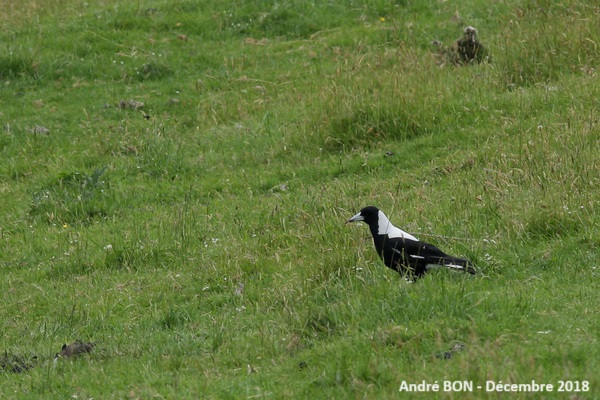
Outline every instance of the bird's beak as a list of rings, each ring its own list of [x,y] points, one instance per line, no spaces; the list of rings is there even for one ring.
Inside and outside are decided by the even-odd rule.
[[[359,213],[357,214],[345,222],[347,223],[360,221],[364,221],[364,217]]]

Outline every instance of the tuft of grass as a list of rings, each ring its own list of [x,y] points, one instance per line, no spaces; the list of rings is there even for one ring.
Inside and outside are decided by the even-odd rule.
[[[343,149],[368,146],[369,143],[390,140],[409,140],[415,136],[428,132],[412,116],[400,107],[367,104],[364,108],[359,105],[355,110],[351,110],[348,115],[333,120],[324,129],[328,135],[324,140],[324,144],[330,149]]]
[[[0,57],[0,78],[4,80],[29,78],[34,80],[39,78],[35,58],[31,55],[23,55],[13,54],[13,50],[8,49],[9,54],[2,57]]]
[[[510,87],[539,84],[557,81],[564,73],[579,73],[588,74],[591,66],[596,64],[600,55],[598,47],[592,37],[598,34],[598,27],[586,18],[580,18],[580,13],[588,13],[590,5],[584,2],[573,7],[563,7],[557,4],[551,4],[541,12],[541,6],[518,6],[513,11],[513,15],[519,17],[515,20],[509,21],[501,37],[506,83]],[[540,40],[535,40],[530,36],[534,31],[533,26]]]
[[[113,203],[110,197],[110,189],[107,181],[103,177],[106,167],[95,170],[88,174],[76,172],[70,173],[62,173],[33,194],[29,214],[34,217],[40,217],[48,223],[72,224],[77,223],[88,223],[97,218],[105,217],[113,213],[110,209]]]

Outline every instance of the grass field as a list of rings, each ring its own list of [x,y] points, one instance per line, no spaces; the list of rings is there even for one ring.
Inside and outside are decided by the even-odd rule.
[[[446,1],[424,2],[372,0],[318,2],[143,0],[135,1],[21,0],[0,7],[0,276],[0,398],[233,398],[292,398],[597,399],[600,395],[600,76],[600,9],[595,1]],[[381,207],[395,224],[457,256],[473,259],[481,273],[474,277],[439,270],[411,284],[379,261],[366,226],[344,222],[366,204]],[[468,24],[477,28],[490,56],[489,62],[463,67],[436,64],[432,39],[450,45]],[[63,344],[79,339],[96,344],[93,353],[77,358],[52,360]],[[486,389],[486,381],[505,384],[554,384],[554,391],[505,393]],[[441,386],[440,392],[411,393],[401,388],[424,382]],[[474,390],[443,391],[443,383],[472,382]],[[449,358],[437,357],[459,343],[464,347]],[[18,374],[11,369],[31,366]]]

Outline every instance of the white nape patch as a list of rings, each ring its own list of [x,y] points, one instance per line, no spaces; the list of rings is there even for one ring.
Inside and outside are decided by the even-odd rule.
[[[378,234],[383,235],[388,235],[389,238],[402,238],[415,241],[418,241],[418,239],[410,234],[398,228],[393,225],[382,211],[379,211],[378,216]]]

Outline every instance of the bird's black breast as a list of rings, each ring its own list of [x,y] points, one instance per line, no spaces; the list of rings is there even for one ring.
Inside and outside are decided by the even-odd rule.
[[[408,256],[407,245],[410,245],[409,240],[402,238],[390,238],[386,235],[376,235],[374,238],[374,243],[378,254],[381,258],[386,266],[392,269],[402,273],[407,271],[407,269],[411,269],[410,261],[410,257]]]

